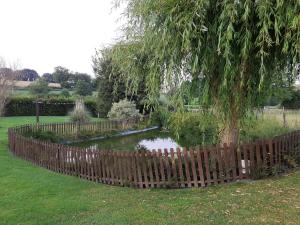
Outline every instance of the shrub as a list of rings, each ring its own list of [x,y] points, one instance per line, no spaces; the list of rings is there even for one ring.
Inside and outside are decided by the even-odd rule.
[[[160,106],[155,110],[156,111],[151,112],[150,116],[150,120],[151,124],[154,124],[166,129],[168,128],[169,124],[170,117],[171,113],[166,107]]]
[[[87,122],[90,120],[90,115],[86,108],[82,99],[80,99],[76,101],[75,106],[73,110],[70,114],[71,120],[73,122],[78,122],[82,123]]]
[[[43,78],[41,78],[39,79],[29,86],[29,90],[32,95],[37,96],[43,96],[47,95],[50,91],[50,87],[49,89],[48,84]]]
[[[67,89],[63,89],[60,94],[61,96],[66,97],[70,97],[70,94],[68,90]]]
[[[56,133],[49,131],[38,130],[34,132],[32,131],[30,131],[25,134],[26,137],[28,137],[41,140],[48,141],[54,143],[56,143],[60,141],[61,140],[61,136],[60,138]]]
[[[85,96],[92,95],[93,89],[91,85],[91,83],[81,80],[79,80],[76,85],[75,89],[75,93],[81,96]]]
[[[218,143],[219,139],[219,129],[217,119],[213,115],[206,113],[206,114],[198,112],[199,113],[187,112],[176,112],[170,117],[169,128],[172,134],[175,135],[182,146],[210,145]]]
[[[140,115],[139,110],[136,109],[136,104],[126,99],[122,100],[117,103],[113,103],[112,107],[109,113],[108,112],[108,117],[111,119],[123,119],[132,118],[141,117],[141,113]]]
[[[287,109],[300,109],[300,91],[298,90],[292,90],[290,94],[292,95],[288,97],[290,98],[286,98],[282,103],[282,107],[283,106]]]

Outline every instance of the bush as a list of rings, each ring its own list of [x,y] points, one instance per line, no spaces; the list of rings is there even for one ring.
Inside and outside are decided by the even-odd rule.
[[[166,107],[160,106],[153,112],[151,112],[150,117],[151,124],[154,124],[166,129],[168,129],[170,117],[171,115],[171,113]]]
[[[282,107],[283,106],[287,109],[300,109],[300,91],[298,90],[292,90],[290,94],[291,94],[291,96],[283,101],[282,103]]]
[[[140,115],[139,110],[136,109],[136,104],[127,100],[128,99],[124,99],[117,103],[113,103],[112,107],[109,113],[108,112],[108,117],[111,119],[123,119],[132,118],[141,117],[141,113]]]
[[[62,96],[68,98],[66,97],[70,97],[70,94],[68,90],[67,89],[63,89],[60,94]]]
[[[75,106],[73,110],[70,114],[71,120],[73,122],[78,122],[82,123],[90,121],[90,115],[88,111],[87,111],[85,106],[83,100],[80,99],[76,101]]]
[[[37,96],[43,96],[47,95],[50,91],[50,87],[49,89],[48,84],[43,78],[40,78],[29,86],[29,90],[32,95]]]
[[[40,109],[40,116],[64,116],[68,114],[73,108],[75,103],[75,100],[68,98],[57,96],[50,96],[41,100]],[[19,96],[17,97],[12,97],[6,106],[5,111],[5,116],[34,116],[36,113],[35,103],[36,99],[35,97],[27,97]],[[88,110],[93,116],[97,116],[96,102],[91,99],[85,100],[85,104]]]
[[[58,143],[61,139],[56,133],[49,131],[38,130],[34,132],[32,131],[30,131],[24,134],[26,135],[24,136],[29,137],[35,139],[37,139],[47,141],[54,143]]]
[[[182,146],[187,146],[206,145],[217,144],[219,141],[219,129],[217,119],[213,115],[201,113],[200,112],[196,113],[188,112],[176,112],[171,116],[169,124],[169,128],[172,134],[175,135]]]
[[[75,93],[81,96],[85,96],[92,95],[93,89],[91,85],[91,83],[81,80],[79,80],[76,85],[75,89]]]

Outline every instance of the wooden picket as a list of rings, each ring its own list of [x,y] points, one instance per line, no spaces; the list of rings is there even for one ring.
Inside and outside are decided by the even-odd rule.
[[[136,120],[128,121],[108,121],[92,123],[78,124],[74,123],[54,124],[25,125],[14,128],[10,128],[8,133],[9,141],[8,145],[11,152],[16,156],[29,161],[37,165],[59,173],[75,176],[92,181],[113,185],[143,188],[168,188],[201,187],[245,179],[250,179],[256,169],[267,168],[271,169],[275,166],[281,168],[290,166],[285,158],[288,156],[294,156],[300,153],[300,131],[297,131],[267,140],[261,140],[251,143],[242,144],[239,146],[227,145],[201,148],[197,147],[189,149],[185,148],[144,151],[137,152],[102,150],[91,148],[84,149],[32,139],[25,136],[26,132],[43,130],[46,131],[50,130],[61,134],[74,135],[80,130],[85,130],[98,132],[127,129],[139,121]]]

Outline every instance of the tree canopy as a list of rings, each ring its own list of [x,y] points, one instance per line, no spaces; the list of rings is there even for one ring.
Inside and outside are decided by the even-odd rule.
[[[18,79],[24,81],[34,81],[38,79],[39,77],[39,75],[35,70],[31,69],[21,69],[23,70],[16,71]]]
[[[167,83],[180,85],[183,81],[201,77],[204,83],[202,94],[204,103],[210,101],[216,108],[224,122],[224,130],[228,133],[226,141],[232,141],[236,138],[236,134],[241,120],[248,110],[257,104],[277,79],[277,75],[296,74],[296,65],[299,61],[300,45],[300,0],[294,0],[287,1],[281,0],[241,0],[237,1],[225,0],[169,0],[165,1],[155,0],[124,0],[128,3],[126,14],[128,20],[124,43],[139,43],[140,47],[135,50],[141,55],[149,56],[144,64],[146,79],[145,83],[149,99]],[[138,53],[117,51],[115,55],[115,61],[131,79],[137,79],[136,69],[142,59],[133,56]],[[116,0],[117,5],[122,1]]]
[[[107,116],[107,114],[111,108],[113,103],[128,98],[136,103],[140,111],[144,110],[143,109],[144,103],[144,99],[146,95],[145,90],[143,72],[139,73],[139,79],[135,79],[135,83],[131,83],[131,80],[121,72],[117,65],[113,64],[112,57],[113,52],[117,49],[122,48],[122,51],[129,51],[127,50],[133,46],[128,45],[122,46],[117,45],[112,48],[107,48],[97,51],[93,59],[93,65],[94,71],[96,75],[96,79],[98,86],[98,98],[97,100],[98,110],[101,116]],[[136,92],[131,92],[128,88],[126,91],[126,85],[134,85]]]
[[[83,81],[87,83],[90,83],[92,88],[94,89],[94,88],[91,76],[87,74],[83,73],[73,72],[68,69],[64,67],[59,66],[54,68],[54,72],[51,74],[45,74],[45,78],[48,80],[50,80],[56,83],[60,83],[64,89],[65,88],[72,89],[76,87],[76,86],[79,81]]]
[[[29,90],[31,94],[36,96],[38,97],[42,97],[46,95],[50,92],[50,88],[48,86],[47,80],[46,82],[43,78],[41,78],[39,79],[34,82],[29,86]]]
[[[83,80],[79,80],[76,84],[75,89],[75,93],[81,96],[85,96],[92,95],[93,91],[91,84],[92,83],[89,83]]]

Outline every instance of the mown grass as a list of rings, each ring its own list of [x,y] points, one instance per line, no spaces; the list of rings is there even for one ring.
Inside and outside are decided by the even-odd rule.
[[[252,182],[231,184],[205,188],[173,190],[142,190],[127,188],[107,186],[86,181],[73,177],[60,175],[35,166],[29,163],[14,157],[7,151],[7,136],[6,132],[8,127],[33,122],[35,117],[15,117],[0,119],[0,225],[20,224],[25,225],[33,224],[42,225],[77,224],[81,225],[99,224],[103,225],[110,224],[188,224],[214,224],[218,225],[231,224],[255,225],[268,224],[300,224],[300,171],[280,177]],[[64,117],[42,117],[41,122],[62,122],[68,120]]]

